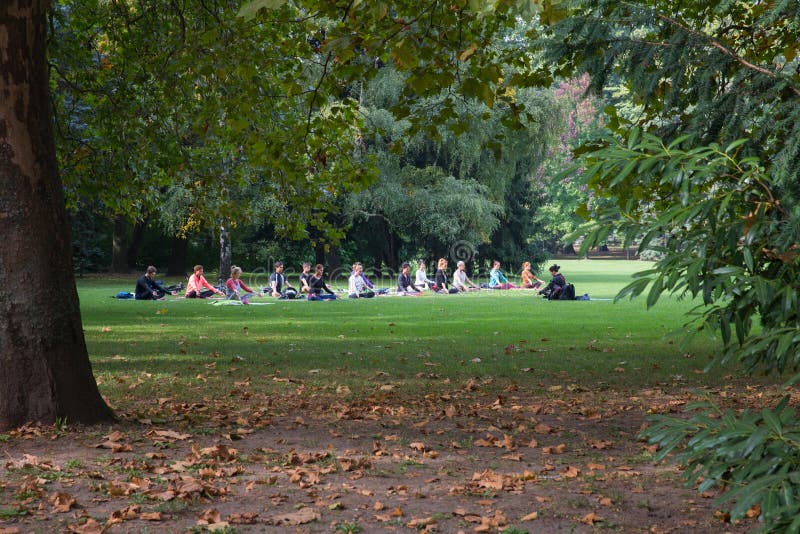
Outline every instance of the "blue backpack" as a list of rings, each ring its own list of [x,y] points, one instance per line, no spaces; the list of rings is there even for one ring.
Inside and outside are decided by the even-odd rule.
[[[115,298],[120,299],[133,299],[135,298],[135,294],[130,292],[122,291],[115,295]]]

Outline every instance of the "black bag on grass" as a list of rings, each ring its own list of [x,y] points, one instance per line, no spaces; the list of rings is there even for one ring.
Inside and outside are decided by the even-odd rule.
[[[575,300],[575,288],[573,284],[569,283],[563,287],[558,296],[558,300]]]

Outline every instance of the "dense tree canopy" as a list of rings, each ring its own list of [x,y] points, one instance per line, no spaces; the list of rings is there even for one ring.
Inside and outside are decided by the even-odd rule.
[[[584,147],[585,178],[595,193],[611,201],[584,230],[588,233],[586,247],[601,241],[612,230],[621,230],[629,241],[641,239],[641,250],[660,240],[663,257],[651,271],[643,273],[624,293],[648,292],[648,304],[654,304],[662,292],[669,291],[700,297],[701,327],[720,333],[726,346],[725,358],[738,357],[748,369],[797,373],[800,368],[800,317],[798,313],[800,214],[796,201],[800,185],[800,63],[797,58],[800,11],[793,2],[695,1],[615,2],[600,0],[579,3],[569,16],[547,30],[545,51],[556,74],[590,73],[595,91],[614,85],[628,95],[625,112],[609,107],[609,134]],[[797,501],[800,486],[790,473],[800,451],[783,438],[798,427],[796,414],[782,406],[773,411],[720,418],[703,412],[687,423],[663,418],[647,433],[665,446],[664,455],[688,437],[682,457],[688,464],[687,478],[705,488],[718,485],[730,490],[735,518],[758,502],[768,528],[798,528]]]
[[[433,131],[426,129],[410,136],[411,121],[396,118],[390,111],[398,103],[403,87],[403,76],[396,69],[385,67],[365,88],[363,100],[365,151],[375,157],[379,178],[377,183],[364,191],[350,195],[346,211],[354,224],[348,236],[365,244],[361,254],[369,255],[371,249],[384,251],[377,259],[396,269],[401,257],[447,257],[458,247],[460,259],[477,260],[476,254],[517,262],[531,257],[528,245],[537,198],[532,178],[561,126],[558,106],[545,92],[519,91],[514,101],[527,107],[534,118],[521,129],[512,129],[503,124],[504,111],[491,108],[480,102],[460,102],[457,107],[458,115],[472,117],[466,131],[458,135],[444,125]],[[420,113],[417,108],[439,108],[446,95],[441,94],[420,100],[412,108],[412,113]],[[496,139],[502,139],[503,149],[497,153],[487,146]],[[393,150],[395,143],[402,143],[400,154]],[[497,236],[502,232],[507,234],[513,229],[513,235]]]

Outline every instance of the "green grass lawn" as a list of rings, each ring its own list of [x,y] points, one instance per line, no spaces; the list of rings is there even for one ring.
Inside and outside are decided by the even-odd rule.
[[[267,297],[254,300],[270,304],[255,306],[214,306],[205,301],[183,299],[149,302],[116,300],[108,297],[133,286],[133,280],[95,279],[78,281],[88,349],[103,393],[114,404],[166,397],[187,401],[229,394],[236,382],[250,379],[250,390],[274,395],[301,387],[310,394],[333,394],[348,390],[356,396],[379,392],[413,396],[456,388],[474,377],[490,388],[518,387],[544,391],[553,386],[615,389],[632,392],[649,387],[719,386],[739,373],[732,367],[716,368],[705,374],[700,373],[719,352],[719,341],[703,335],[684,345],[682,334],[692,302],[667,296],[648,312],[643,299],[614,303],[612,298],[634,273],[649,266],[641,262],[578,260],[559,262],[568,280],[576,285],[576,292],[603,301],[547,302],[530,291],[487,291],[458,295],[426,295],[422,297],[384,297],[357,301],[344,298],[335,302],[279,301]]]

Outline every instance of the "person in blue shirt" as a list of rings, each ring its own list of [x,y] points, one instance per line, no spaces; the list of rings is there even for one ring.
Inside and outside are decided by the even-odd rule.
[[[506,277],[503,273],[500,268],[500,261],[494,260],[492,268],[490,272],[490,276],[489,287],[492,289],[512,289],[516,287],[506,279]]]

